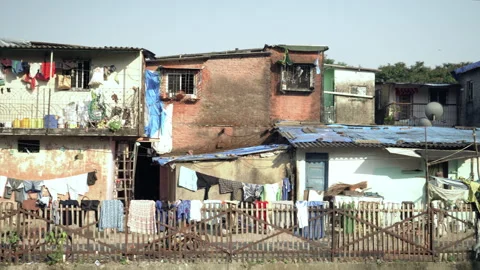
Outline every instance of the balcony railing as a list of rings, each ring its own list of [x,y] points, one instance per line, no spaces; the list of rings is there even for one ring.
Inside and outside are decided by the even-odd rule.
[[[385,114],[383,119],[383,123],[387,125],[417,126],[418,126],[421,118],[426,118],[425,110],[427,103],[392,103],[387,106],[385,110]],[[457,105],[453,104],[447,104],[443,106],[443,115],[438,119],[433,120],[432,123],[433,126],[453,126],[457,125]]]
[[[88,91],[83,92],[69,91],[58,91],[46,89],[41,89],[29,92],[24,89],[3,89],[0,99],[0,134],[37,135],[105,135],[131,136],[138,135],[138,114],[139,108],[138,91],[133,90],[103,89],[95,95]]]

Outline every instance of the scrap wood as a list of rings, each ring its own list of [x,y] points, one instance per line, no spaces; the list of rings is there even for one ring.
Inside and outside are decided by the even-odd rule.
[[[368,182],[364,181],[356,184],[350,185],[351,184],[340,183],[332,185],[325,193],[324,196],[331,197],[329,196],[334,196],[342,194],[345,191],[355,191],[359,189],[363,190],[367,188],[367,183]]]
[[[361,182],[360,182],[356,184],[350,186],[349,189],[350,191],[354,191],[358,189],[362,189],[362,190],[367,188],[367,182],[365,181]]]

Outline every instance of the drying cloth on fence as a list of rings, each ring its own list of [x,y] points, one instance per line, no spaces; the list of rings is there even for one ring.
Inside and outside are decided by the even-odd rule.
[[[203,202],[205,211],[202,216],[202,220],[208,219],[212,219],[207,221],[207,224],[212,225],[221,223],[221,219],[220,217],[212,218],[217,215],[218,215],[218,213],[214,211],[211,210],[213,209],[217,209],[221,208],[222,204],[222,201],[218,200],[204,200]]]
[[[477,199],[475,194],[480,190],[480,183],[478,182],[467,180],[463,180],[463,184],[464,182],[468,187],[469,189],[468,202],[473,203],[477,206],[477,210],[480,211],[480,205]]]
[[[199,200],[191,200],[190,211],[190,221],[200,221],[202,216],[201,214],[201,210],[203,205],[201,201]]]
[[[24,185],[22,180],[20,180],[12,178],[8,178],[6,186],[6,190],[5,194],[3,198],[10,199],[12,194],[14,194],[16,203],[17,202],[22,203],[25,199],[27,197],[24,189]]]
[[[160,222],[159,223],[157,230],[162,232],[165,231],[165,225],[168,224],[168,203],[157,200],[155,204],[156,210],[156,221]]]
[[[280,196],[281,197],[279,184],[266,184],[264,185],[263,196],[263,200],[266,201],[276,201],[280,200]]]
[[[289,198],[289,194],[291,191],[291,184],[289,178],[285,178],[283,179],[282,192],[282,200],[288,200]]]
[[[263,185],[244,183],[243,184],[243,197],[244,201],[253,201],[258,200],[261,198],[263,191]]]
[[[66,180],[69,195],[71,200],[76,200],[78,199],[78,195],[83,195],[89,191],[89,186],[87,185],[88,173],[78,175],[69,177]]]
[[[316,201],[307,201],[308,211],[308,226],[303,229],[303,237],[308,239],[315,240],[322,238],[324,235],[324,218],[322,209],[324,209],[324,202]]]
[[[191,202],[190,200],[183,200],[177,205],[177,209],[176,217],[177,215],[177,220],[190,220],[190,216]]]
[[[124,207],[123,203],[119,200],[104,200],[101,204],[101,208],[99,224],[99,231],[103,231],[105,229],[118,229],[119,232],[123,232],[124,226]]]
[[[464,189],[446,189],[436,186],[432,184],[429,184],[428,187],[429,193],[429,197],[433,200],[438,199],[442,200],[446,202],[450,202],[452,203],[458,200],[463,200],[467,201],[469,192],[468,189],[462,190]]]
[[[254,204],[255,204],[256,212],[256,218],[264,221],[263,224],[264,224],[263,228],[266,230],[267,229],[268,219],[267,212],[268,214],[268,202],[266,201],[255,201]],[[262,224],[261,223],[257,221],[256,220],[256,224],[258,222],[258,225]],[[259,226],[255,226],[257,228],[259,228]]]
[[[297,201],[295,205],[297,209],[297,214],[298,224],[299,228],[304,228],[308,226],[308,206],[306,201]]]
[[[67,185],[66,178],[57,178],[59,179],[49,180],[45,180],[44,182],[44,186],[48,189],[49,193],[52,198],[52,202],[58,200],[58,194],[62,194],[64,195],[68,193],[68,189]]]
[[[192,191],[197,191],[197,175],[195,171],[190,169],[186,167],[181,166],[180,168],[179,177],[179,186],[183,187]]]
[[[23,181],[24,189],[25,192],[28,193],[37,193],[38,195],[38,199],[41,199],[42,197],[42,192],[43,181]]]
[[[5,192],[7,181],[8,178],[5,176],[0,176],[0,197],[4,197],[5,193]]]
[[[150,200],[131,200],[129,209],[127,225],[130,229],[130,232],[136,233],[149,234],[154,234],[157,232],[156,228],[155,215],[156,211],[155,202]]]

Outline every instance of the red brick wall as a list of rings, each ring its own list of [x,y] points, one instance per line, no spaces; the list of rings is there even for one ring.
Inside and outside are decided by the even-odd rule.
[[[283,93],[279,91],[280,87],[280,67],[274,63],[284,58],[284,52],[275,50],[271,50],[272,55],[271,56],[272,69],[271,92],[272,97],[271,108],[271,117],[273,121],[280,120],[309,121],[320,121],[322,98],[322,79],[321,74],[317,75],[315,73],[315,86],[313,92],[307,94],[303,93],[289,92]],[[318,56],[320,66],[323,64],[323,53],[304,53],[290,52],[289,55],[291,59],[294,63],[304,63],[313,64]]]
[[[279,68],[276,62],[283,57],[283,52],[272,51],[272,56],[243,57],[184,61],[164,61],[154,64],[150,63],[148,69],[154,70],[160,65],[166,68],[195,68],[201,70],[201,83],[197,92],[198,102],[164,101],[166,105],[173,102],[173,153],[184,153],[192,149],[194,153],[203,153],[223,149],[250,146],[259,144],[266,140],[273,122],[280,119],[285,120],[307,120],[320,121],[321,87],[321,77],[317,75],[314,92],[307,94],[280,94],[278,85],[280,77]],[[317,57],[318,53],[291,53],[291,57],[294,62],[313,63]],[[166,90],[166,80],[162,79],[161,91]],[[323,55],[320,57],[321,64]]]

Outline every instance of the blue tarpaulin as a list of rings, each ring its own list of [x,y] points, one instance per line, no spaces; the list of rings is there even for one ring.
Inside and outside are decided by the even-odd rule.
[[[145,127],[145,134],[150,138],[159,136],[161,131],[163,127],[163,123],[165,118],[165,113],[162,101],[161,102],[159,93],[160,89],[160,77],[158,73],[150,70],[145,70],[145,85],[146,90],[145,99],[148,111],[149,118],[148,123]]]

